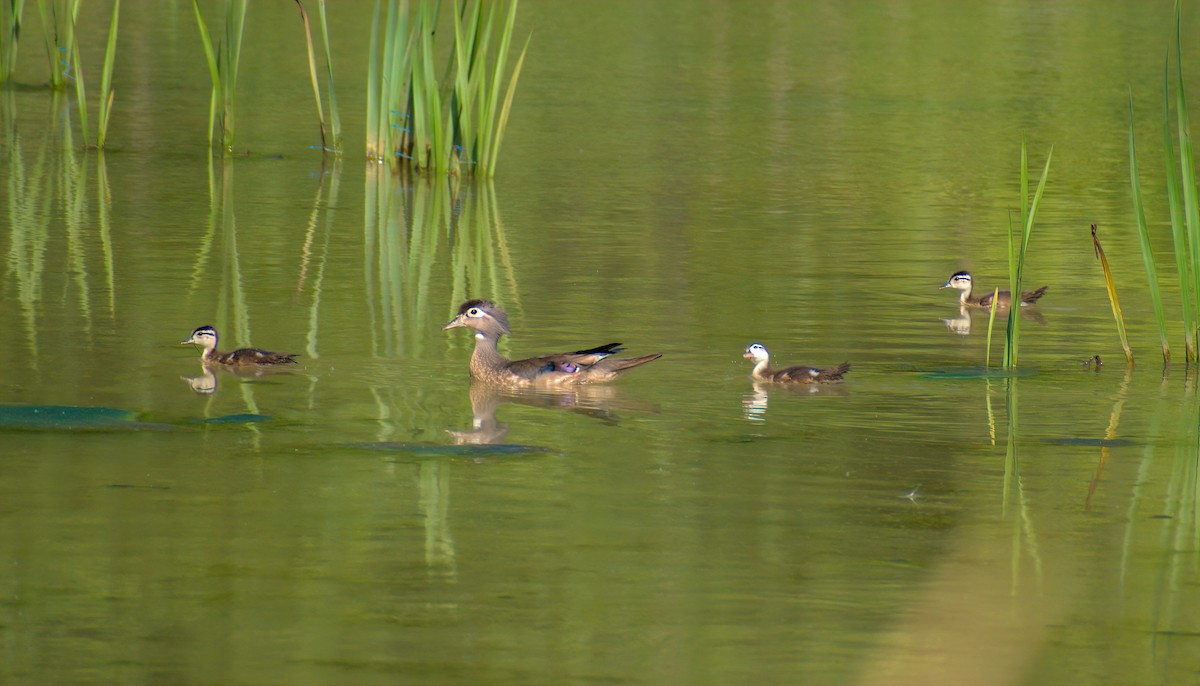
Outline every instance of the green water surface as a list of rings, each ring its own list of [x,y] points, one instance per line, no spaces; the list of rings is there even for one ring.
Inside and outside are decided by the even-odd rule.
[[[1180,361],[1163,374],[1129,199],[1126,98],[1132,87],[1146,191],[1178,360],[1183,356],[1160,159],[1162,58],[1174,33],[1171,2],[559,2],[522,1],[517,35],[533,35],[494,184],[404,179],[362,162],[365,62],[371,3],[328,3],[339,101],[347,132],[343,160],[322,160],[296,6],[256,2],[249,12],[239,85],[237,156],[211,160],[206,144],[209,81],[189,3],[123,4],[109,151],[83,152],[71,96],[48,93],[35,12],[29,9],[16,87],[0,89],[0,380],[0,684],[1193,684],[1200,672],[1199,452],[1196,383]],[[630,354],[664,353],[612,386],[551,393],[486,392],[468,385],[469,334],[439,329],[467,297],[490,297],[507,308],[514,333],[502,347],[512,357],[623,341]],[[1050,292],[1023,320],[1020,374],[984,375],[986,316],[961,312],[941,283],[956,269],[971,269],[984,288],[1007,283],[1005,231],[1017,208],[1020,140],[1038,171],[1053,145],[1050,177],[1025,275]],[[247,345],[300,354],[301,366],[263,375],[206,372],[184,337],[203,323],[218,327],[224,348]],[[755,387],[740,353],[752,340],[766,343],[780,364],[854,365],[842,386],[798,390]],[[1138,365],[1125,368],[1088,230],[1097,223],[1120,287]],[[97,74],[110,6],[84,2],[81,48]],[[1200,94],[1196,24],[1184,8],[1187,87]]]

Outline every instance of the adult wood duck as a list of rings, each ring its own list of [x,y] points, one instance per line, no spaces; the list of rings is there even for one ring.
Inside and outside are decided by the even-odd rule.
[[[970,272],[960,271],[955,273],[940,288],[954,288],[960,290],[960,304],[966,307],[973,307],[992,308],[993,293],[989,292],[979,297],[972,297],[973,280]],[[1047,291],[1048,286],[1043,286],[1032,291],[1024,291],[1021,296],[1021,305],[1036,303]],[[1010,307],[1011,297],[1010,292],[1006,290],[1000,290],[996,297],[997,301],[996,308],[1001,309]]]
[[[180,342],[181,345],[188,344],[195,344],[202,347],[201,360],[205,363],[233,366],[296,364],[295,358],[299,354],[271,352],[255,348],[247,348],[239,349],[226,353],[222,353],[216,350],[218,339],[217,331],[211,326],[206,325],[196,328],[189,339]]]
[[[756,381],[789,384],[807,384],[830,383],[841,381],[851,366],[849,362],[845,362],[835,367],[823,369],[806,366],[793,366],[777,370],[770,368],[769,351],[760,343],[755,342],[746,347],[744,357],[753,361],[755,365],[750,376]]]
[[[486,383],[509,386],[551,386],[593,383],[610,381],[627,370],[659,358],[661,352],[632,358],[617,358],[612,355],[622,350],[619,343],[612,343],[594,348],[565,353],[550,354],[514,361],[508,360],[497,350],[500,336],[511,333],[505,311],[489,300],[473,299],[462,304],[456,317],[443,326],[443,330],[464,327],[475,329],[476,344],[470,363],[470,375],[474,380]]]

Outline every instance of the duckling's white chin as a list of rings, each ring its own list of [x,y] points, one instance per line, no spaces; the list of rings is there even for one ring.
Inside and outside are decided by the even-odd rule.
[[[480,331],[476,331],[475,336],[476,338],[481,340],[486,338],[486,334],[484,332]]]

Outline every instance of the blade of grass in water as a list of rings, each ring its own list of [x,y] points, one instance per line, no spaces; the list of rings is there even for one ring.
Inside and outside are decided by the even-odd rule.
[[[219,96],[221,89],[221,80],[217,57],[212,42],[210,34],[206,26],[197,0],[193,0],[193,6],[204,51],[212,85],[210,101],[209,126],[208,130],[210,143],[214,134],[216,123],[216,115]]]
[[[1021,301],[1023,272],[1029,241],[1035,221],[1037,210],[1044,192],[1053,153],[1053,145],[1048,153],[1044,167],[1032,200],[1028,199],[1028,161],[1025,142],[1023,140],[1021,156],[1022,227],[1019,251],[1013,243],[1011,227],[1009,232],[1010,290],[1010,301],[1008,327],[1005,352],[1005,368],[1016,368],[1018,357],[1019,310]]]
[[[1098,238],[1096,225],[1092,224],[1091,229],[1094,251],[1101,264],[1104,275],[1106,287],[1122,346],[1126,357],[1127,363],[1132,364],[1134,360],[1132,351],[1129,345],[1127,334],[1113,276],[1105,254]]]
[[[106,143],[107,128],[110,120],[111,109],[115,96],[115,92],[112,88],[112,75],[115,62],[115,55],[119,16],[120,0],[114,0],[113,9],[102,72],[100,92],[100,105],[98,113],[98,128],[97,147],[103,149]]]
[[[310,79],[317,111],[321,144],[322,148],[329,149],[329,144],[326,133],[326,126],[317,71],[315,52],[309,18],[302,1],[295,0],[301,16],[304,29]]]
[[[11,0],[7,2],[0,2],[0,28],[3,32],[3,40],[0,40],[0,83],[11,81],[15,76],[19,41],[23,18],[24,0]]]
[[[342,139],[340,117],[335,93],[332,64],[332,50],[329,35],[325,0],[318,0],[318,16],[324,45],[327,87],[329,103],[332,145],[335,150],[340,152],[342,148]]]
[[[1194,336],[1195,326],[1195,306],[1190,287],[1186,225],[1185,224],[1182,198],[1179,186],[1178,169],[1173,155],[1172,121],[1170,109],[1170,71],[1168,58],[1164,63],[1163,108],[1163,121],[1165,176],[1177,276],[1179,282],[1184,326],[1185,361],[1190,362],[1196,359],[1197,353]]]
[[[1164,363],[1169,362],[1170,355],[1164,311],[1145,213],[1140,184],[1137,161],[1133,111],[1132,90],[1129,96],[1130,123],[1129,128],[1129,165],[1133,200],[1144,264],[1159,332]]]
[[[991,305],[987,333],[986,345],[985,366],[990,368],[990,357],[992,346],[992,337],[998,301],[999,287],[994,289]]]
[[[1188,234],[1190,269],[1192,277],[1190,285],[1193,306],[1200,302],[1200,233],[1200,201],[1197,197],[1196,177],[1187,106],[1182,71],[1181,42],[1181,5],[1177,0],[1175,7],[1176,21],[1176,55],[1177,75],[1176,106],[1184,212]],[[1191,331],[1195,342],[1196,330],[1196,322],[1193,318]]]

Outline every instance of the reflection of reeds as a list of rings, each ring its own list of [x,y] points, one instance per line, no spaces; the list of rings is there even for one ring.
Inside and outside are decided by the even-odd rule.
[[[74,144],[70,127],[53,127],[44,134],[40,146],[28,167],[22,137],[10,130],[11,151],[7,158],[3,197],[9,228],[9,246],[6,272],[15,282],[16,300],[22,312],[30,366],[38,368],[40,318],[47,301],[43,297],[46,279],[59,273],[66,274],[62,291],[77,310],[81,321],[75,325],[82,339],[91,339],[97,314],[92,301],[97,289],[88,262],[96,241],[103,259],[104,285],[107,290],[107,309],[110,316],[115,315],[115,278],[107,198],[108,180],[103,163],[98,164],[99,232],[88,231],[92,223],[89,199],[89,167],[82,163]],[[56,263],[48,256],[61,229],[64,252],[59,269],[47,269],[47,262]],[[52,110],[58,110],[61,98],[56,92],[51,99]]]
[[[374,355],[388,355],[427,343],[426,324],[431,320],[441,316],[462,300],[486,293],[519,308],[516,280],[492,184],[480,181],[461,186],[454,182],[417,180],[412,184],[381,170],[370,170],[366,187],[364,238],[367,280],[365,288],[369,305]],[[438,259],[448,248],[451,262],[441,268],[449,270],[450,297],[437,285]]]
[[[310,266],[314,259],[313,254],[317,238],[317,230],[322,221],[321,208],[327,208],[323,220],[324,227],[320,241],[320,252],[317,258],[311,285],[312,299],[305,355],[313,360],[319,357],[318,345],[322,286],[335,217],[335,209],[338,205],[338,192],[340,185],[340,162],[335,162],[328,177],[323,175],[315,195],[302,248],[299,279],[296,287],[297,293],[304,291]],[[330,183],[324,183],[327,177]]]

